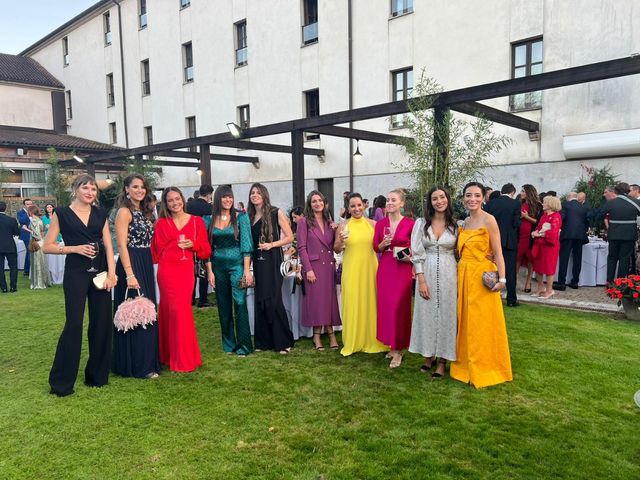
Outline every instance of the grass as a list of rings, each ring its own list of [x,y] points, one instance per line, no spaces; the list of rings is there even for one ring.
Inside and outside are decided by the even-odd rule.
[[[437,382],[418,372],[422,359],[409,353],[401,368],[391,371],[382,355],[357,354],[345,359],[334,351],[315,352],[309,340],[301,340],[287,358],[266,351],[243,359],[223,355],[215,309],[195,312],[204,366],[191,375],[166,372],[154,382],[112,376],[107,387],[93,390],[78,382],[74,396],[60,399],[48,394],[47,376],[64,319],[61,287],[30,292],[22,276],[18,294],[0,295],[1,323],[4,331],[0,343],[0,479],[106,479],[127,478],[146,479],[219,478],[350,479],[483,478],[500,479],[574,478],[640,479],[639,410],[632,401],[633,393],[640,388],[638,369],[640,325],[600,315],[526,305],[506,311],[515,381],[479,391],[448,378]],[[81,369],[86,361],[85,344]]]

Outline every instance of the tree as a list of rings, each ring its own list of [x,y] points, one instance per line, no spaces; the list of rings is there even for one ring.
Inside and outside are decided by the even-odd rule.
[[[410,173],[415,182],[414,187],[408,193],[410,198],[420,207],[425,194],[433,185],[443,185],[448,187],[453,195],[463,187],[464,183],[472,179],[482,180],[487,167],[491,166],[491,157],[513,142],[508,136],[496,134],[493,130],[493,123],[480,116],[471,121],[455,117],[450,110],[435,106],[438,94],[444,90],[433,78],[428,77],[423,69],[412,93],[413,97],[408,103],[410,113],[405,116],[405,124],[412,134],[402,143],[408,157],[408,162],[403,161],[395,167]]]
[[[55,148],[47,148],[48,156],[47,163],[49,167],[47,174],[47,185],[48,193],[55,198],[56,204],[58,206],[64,206],[70,204],[70,189],[72,181],[72,176],[61,167],[59,163],[59,154]]]
[[[147,181],[151,191],[158,189],[161,183],[162,177],[162,172],[157,165],[152,159],[146,161],[139,157],[128,157],[125,165],[126,169],[118,175],[113,178],[113,184],[107,189],[100,191],[99,200],[101,205],[108,210],[114,207],[116,198],[123,188],[124,178],[130,174],[137,173],[143,176]]]
[[[0,199],[5,196],[4,195],[4,184],[8,182],[7,181],[11,173],[8,168],[4,167],[5,166],[0,165]]]

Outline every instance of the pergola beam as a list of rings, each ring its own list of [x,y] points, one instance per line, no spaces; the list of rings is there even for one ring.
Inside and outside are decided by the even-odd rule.
[[[234,140],[232,141],[227,141],[211,145],[215,147],[220,147],[235,148],[247,150],[253,150],[273,152],[292,154],[293,148],[287,145],[273,144],[261,142],[256,142],[248,140]],[[303,149],[304,155],[317,156],[323,156],[325,153],[324,149],[306,148]]]
[[[358,129],[336,126],[325,126],[323,127],[317,127],[306,130],[306,131],[320,134],[345,138],[350,138],[367,141],[384,143],[403,144],[412,139],[407,137]]]
[[[532,121],[516,115],[485,105],[475,102],[462,103],[451,105],[450,109],[462,113],[474,116],[481,116],[493,122],[532,133],[538,132],[540,128],[538,122]]]

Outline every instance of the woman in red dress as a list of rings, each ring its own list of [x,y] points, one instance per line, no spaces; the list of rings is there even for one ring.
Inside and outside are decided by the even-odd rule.
[[[168,366],[171,371],[185,372],[192,371],[202,364],[197,338],[191,303],[192,293],[195,279],[193,253],[199,258],[209,260],[211,255],[211,250],[204,221],[199,217],[187,214],[184,209],[185,205],[184,197],[177,187],[168,187],[163,192],[161,202],[161,210],[151,245],[153,262],[159,264],[157,277],[160,293],[158,326],[160,362]]]
[[[520,193],[521,207],[521,223],[519,231],[519,239],[517,251],[517,272],[522,266],[527,266],[527,277],[524,288],[525,293],[531,293],[531,283],[533,270],[532,266],[533,258],[531,251],[532,244],[531,233],[537,224],[538,219],[542,212],[542,205],[539,200],[539,196],[534,186],[529,184],[524,184]]]
[[[542,207],[544,213],[538,224],[538,228],[530,234],[534,239],[534,245],[532,250],[533,258],[533,269],[537,273],[538,289],[537,293],[533,293],[532,297],[549,298],[555,294],[553,290],[553,282],[559,256],[560,244],[559,237],[562,224],[562,219],[560,214],[561,206],[560,200],[554,196],[546,196],[543,201]],[[543,275],[546,275],[546,291],[543,281]]]

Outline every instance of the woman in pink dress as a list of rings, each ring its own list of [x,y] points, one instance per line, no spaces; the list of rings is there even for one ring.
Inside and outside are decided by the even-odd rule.
[[[527,277],[523,291],[526,293],[531,293],[531,283],[533,270],[532,266],[533,258],[531,251],[532,244],[531,233],[537,224],[538,219],[542,212],[542,205],[539,200],[539,196],[534,186],[529,184],[524,184],[520,193],[521,207],[521,223],[519,231],[519,239],[517,251],[517,272],[522,266],[527,266]]]
[[[177,187],[168,187],[163,192],[161,200],[161,210],[152,241],[151,249],[153,262],[158,264],[157,280],[160,292],[158,323],[159,347],[159,358],[161,363],[167,365],[171,371],[184,372],[192,371],[202,364],[191,304],[192,293],[195,281],[194,272],[194,253],[198,258],[208,260],[212,254],[204,221],[199,217],[186,214],[184,197]]]
[[[560,200],[554,196],[546,196],[542,204],[544,213],[538,224],[538,228],[531,234],[534,239],[534,245],[532,251],[533,257],[533,269],[537,273],[538,289],[537,293],[533,293],[532,297],[549,298],[555,294],[553,290],[553,282],[559,256],[560,244],[559,237],[562,224],[562,219],[560,214],[561,206]],[[543,281],[543,275],[546,275],[546,291]]]
[[[400,212],[405,203],[405,194],[403,190],[398,189],[390,192],[387,197],[386,208],[388,216],[376,223],[373,241],[373,249],[380,254],[376,283],[377,289],[377,339],[382,343],[390,347],[389,357],[391,357],[390,368],[397,368],[402,362],[402,351],[409,347],[411,331],[412,265],[410,257],[411,234],[415,221],[407,217],[403,217]]]

